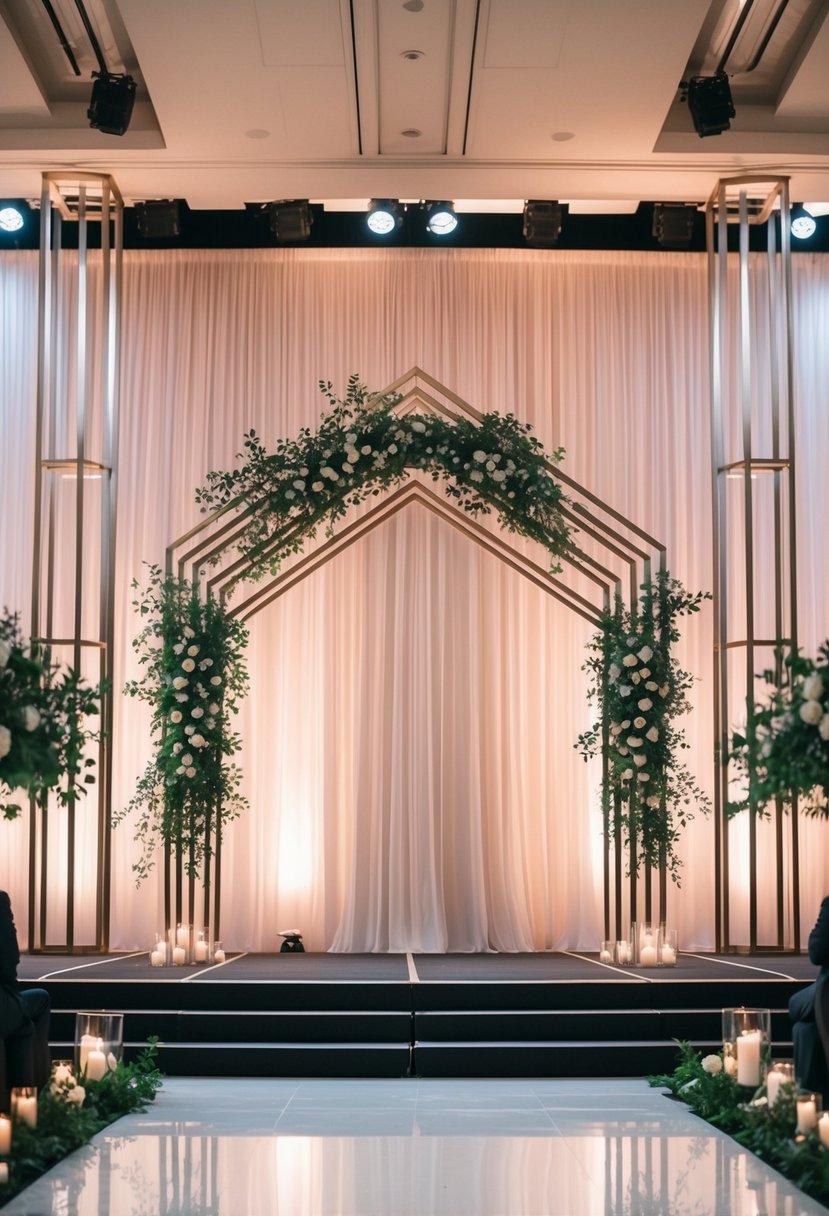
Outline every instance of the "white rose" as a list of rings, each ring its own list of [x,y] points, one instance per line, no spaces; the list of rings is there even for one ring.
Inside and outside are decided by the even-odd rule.
[[[495,470],[492,474],[492,479],[497,482],[503,482],[506,477],[506,473],[501,470]]]
[[[632,686],[628,685],[619,685],[619,694],[624,697],[626,697],[630,695],[632,691]]]
[[[645,685],[646,689],[649,691],[654,692],[658,690],[658,686],[656,682],[652,680],[648,680]]]
[[[174,755],[178,755],[182,750],[183,744],[179,741],[174,744],[172,751]]]
[[[426,429],[425,424],[417,420],[412,420],[410,424],[412,431],[419,433],[425,433]]]
[[[629,677],[634,684],[638,684],[642,678],[638,672],[632,672]]]
[[[222,678],[219,676],[213,676],[210,680],[211,685],[217,686],[222,684]]]
[[[200,734],[196,733],[191,736],[190,742],[193,747],[200,748],[204,747],[206,743],[205,738]]]
[[[484,475],[481,471],[472,469],[469,475],[470,479],[478,483],[482,482],[484,479]]]
[[[371,455],[372,451],[371,445],[367,443],[362,446],[360,450],[363,455]]]
[[[196,729],[194,725],[190,724],[187,724],[184,729],[186,735],[190,736],[195,733]]]
[[[24,729],[29,732],[34,731],[39,726],[41,719],[40,714],[36,707],[29,705],[25,705],[22,711]]]
[[[633,667],[637,665],[637,660],[636,656],[631,654],[626,654],[623,658],[622,662],[625,667]]]
[[[285,498],[289,500],[293,500],[296,496],[294,489],[288,489],[285,493]]]
[[[815,725],[819,723],[823,716],[823,710],[822,706],[818,701],[812,700],[807,700],[800,706],[799,713],[800,718],[806,723],[811,725]]]
[[[629,736],[627,740],[627,744],[630,748],[635,749],[641,747],[643,744],[643,740],[636,736]]]
[[[11,648],[8,642],[4,639],[0,638],[0,668],[4,668],[7,664],[11,654]]]
[[[190,766],[193,762],[193,757],[189,752],[181,757],[181,763],[186,767]]]
[[[188,657],[183,660],[181,665],[183,670],[188,672],[192,672],[195,668],[196,665],[194,660]]]
[[[175,698],[176,702],[181,703],[186,703],[189,699],[188,694],[183,692],[175,692]]]
[[[638,652],[638,657],[643,663],[647,663],[653,656],[653,650],[645,644]]]
[[[669,684],[665,683],[658,689],[660,697],[665,698],[669,693],[670,689]]]
[[[629,754],[628,748],[623,746],[617,745],[617,748],[619,755],[626,756]]]
[[[173,646],[173,650],[175,654],[180,654],[184,649],[184,643],[178,643]]]
[[[188,686],[189,682],[186,677],[178,676],[173,679],[173,689],[180,690]]]
[[[714,1075],[718,1074],[722,1071],[723,1065],[721,1057],[715,1054],[710,1054],[701,1059],[701,1067],[707,1073]]]
[[[12,738],[11,732],[6,726],[0,725],[0,759],[9,754],[11,748]]]
[[[646,726],[646,718],[639,716],[634,719],[633,724],[637,729],[641,729]]]
[[[633,769],[628,768],[623,771],[622,776],[622,780],[632,780],[634,773]]]
[[[183,630],[184,637],[188,639],[192,639],[195,635],[195,634],[192,628],[186,625]]]
[[[203,669],[209,667],[213,665],[213,658],[205,658],[200,665]]]
[[[194,656],[199,653],[200,647],[196,644],[192,644],[194,645],[189,646],[186,653],[190,656]]]
[[[608,676],[610,680],[615,682],[621,674],[621,669],[616,663],[612,663],[609,668],[608,672]]]
[[[646,783],[650,779],[648,773],[640,772],[638,775],[638,781],[641,783]]]
[[[646,805],[652,808],[658,808],[660,804],[660,799],[658,795],[650,795],[646,800]]]
[[[208,708],[208,712],[211,714],[215,714],[219,713],[220,708],[218,704],[212,701]]]
[[[647,758],[644,754],[638,753],[634,758],[634,763],[637,768],[642,768],[647,762]]]
[[[76,1084],[75,1086],[67,1091],[66,1096],[67,1101],[79,1106],[82,1106],[84,1102],[86,1094],[85,1088]]]
[[[196,719],[201,718],[204,714],[204,709],[199,706],[195,706],[191,712],[191,716]]]
[[[324,483],[321,481],[314,481],[312,484],[312,490],[317,493],[324,489]]]
[[[186,775],[188,778],[192,778],[196,776],[196,769],[193,767],[188,767],[186,770]]]
[[[651,674],[650,668],[645,667],[641,669],[640,674],[643,679],[647,679]]]
[[[180,723],[182,720],[182,715],[181,711],[177,710],[173,710],[170,715],[170,718],[173,723]]]
[[[487,454],[480,450],[476,450],[473,454],[473,460],[479,463],[485,463],[487,459]]]
[[[725,1073],[731,1076],[736,1075],[738,1069],[736,1057],[729,1055],[724,1058],[723,1064],[724,1064]]]
[[[294,480],[292,484],[293,488],[301,492],[305,490],[306,483],[303,479],[299,478]]]
[[[819,724],[819,731],[820,735],[823,740],[829,741],[829,713],[825,713]]]
[[[656,742],[659,737],[659,732],[657,728],[653,725],[646,733],[646,738],[651,742]]]
[[[651,699],[647,698],[642,698],[638,703],[638,708],[645,712],[652,708],[653,703]]]
[[[610,731],[611,735],[615,736],[621,733],[622,728],[621,725],[615,723],[611,723],[610,727]]]
[[[819,674],[813,673],[804,681],[803,690],[803,696],[805,700],[820,700],[824,690],[823,680]]]
[[[299,473],[300,477],[306,478],[309,473],[309,469],[304,466],[299,469]]]

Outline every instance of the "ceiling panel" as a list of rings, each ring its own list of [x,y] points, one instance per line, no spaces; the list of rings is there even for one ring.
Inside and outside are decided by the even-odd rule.
[[[48,116],[49,109],[41,90],[18,46],[14,37],[5,21],[0,17],[0,116],[7,113],[21,115],[44,117]]]

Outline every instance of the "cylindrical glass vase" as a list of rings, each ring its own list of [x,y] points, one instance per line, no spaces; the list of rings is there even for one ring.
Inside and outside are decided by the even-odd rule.
[[[818,1128],[818,1119],[821,1113],[822,1097],[820,1093],[805,1091],[799,1091],[796,1095],[796,1116],[797,1120],[796,1129],[798,1135],[805,1135]]]
[[[794,1064],[790,1061],[773,1061],[767,1073],[766,1078],[767,1095],[769,1107],[773,1107],[781,1095],[781,1091],[786,1086],[793,1088],[795,1084],[795,1077]]]
[[[663,967],[675,967],[678,955],[678,935],[676,929],[669,929],[662,927],[659,932],[657,965]]]
[[[11,1119],[25,1124],[33,1130],[37,1127],[38,1106],[37,1087],[13,1087],[10,1092]]]
[[[75,1040],[75,1068],[79,1083],[83,1083],[81,1078],[92,1081],[101,1079],[116,1068],[123,1055],[123,1013],[97,1012],[80,1012],[76,1013]]]
[[[722,1023],[724,1062],[726,1071],[743,1087],[756,1088],[763,1084],[771,1058],[771,1014],[769,1009],[752,1009],[742,1007],[722,1009]]]

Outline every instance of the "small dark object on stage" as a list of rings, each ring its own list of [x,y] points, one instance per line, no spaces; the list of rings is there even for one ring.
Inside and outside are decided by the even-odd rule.
[[[280,948],[280,953],[299,952],[306,952],[302,942],[302,934],[296,930],[290,930],[288,931],[282,931],[278,934],[284,939]]]

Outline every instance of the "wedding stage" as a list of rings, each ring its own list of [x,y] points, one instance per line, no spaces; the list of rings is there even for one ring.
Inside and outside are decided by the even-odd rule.
[[[721,1047],[721,1008],[741,1005],[770,1007],[775,1056],[792,1055],[787,1004],[792,993],[815,976],[815,968],[804,955],[770,954],[748,956],[680,953],[676,967],[609,967],[587,952],[440,954],[236,954],[219,966],[151,967],[148,952],[72,957],[27,954],[20,963],[21,982],[48,988],[53,1006],[52,1051],[55,1059],[72,1055],[75,1011],[103,1007],[124,1012],[127,1057],[134,1056],[151,1036],[159,1037],[159,1066],[167,1075],[282,1076],[637,1076],[672,1070],[677,1054],[675,1039],[687,1040],[704,1052]]]

